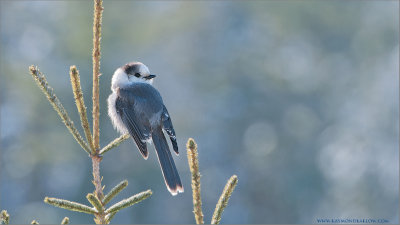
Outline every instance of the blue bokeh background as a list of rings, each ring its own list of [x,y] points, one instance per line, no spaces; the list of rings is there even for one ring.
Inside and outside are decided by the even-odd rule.
[[[123,210],[115,216],[114,223],[194,223],[191,198],[190,175],[185,149],[186,140],[191,136],[198,142],[205,220],[209,222],[219,196],[228,178],[233,174],[238,174],[239,183],[222,217],[222,223],[317,223],[317,219],[332,218],[360,218],[385,219],[392,223],[399,223],[399,24],[399,1],[125,1],[104,1],[100,91],[101,146],[105,145],[118,136],[107,115],[106,99],[110,92],[110,79],[115,69],[130,61],[142,61],[157,77],[154,84],[160,91],[173,120],[181,153],[175,160],[185,188],[185,194],[173,197],[166,190],[153,147],[148,160],[143,160],[131,139],[105,155],[101,167],[105,192],[125,178],[130,185],[113,202],[147,189],[153,189],[153,196],[137,205]],[[91,1],[0,1],[0,61],[1,138],[0,149],[0,208],[9,210],[12,223],[29,223],[35,218],[41,223],[58,223],[66,215],[72,223],[93,223],[92,216],[55,208],[42,202],[46,195],[88,204],[85,195],[93,190],[90,160],[66,129],[29,74],[28,65],[39,65],[78,128],[82,132],[69,81],[69,65],[76,65],[80,71],[85,101],[91,114],[91,63],[93,6]]]

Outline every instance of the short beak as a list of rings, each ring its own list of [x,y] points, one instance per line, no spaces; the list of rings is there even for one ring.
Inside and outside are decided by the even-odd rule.
[[[150,75],[143,77],[147,80],[148,80],[152,79],[156,77],[156,75]]]

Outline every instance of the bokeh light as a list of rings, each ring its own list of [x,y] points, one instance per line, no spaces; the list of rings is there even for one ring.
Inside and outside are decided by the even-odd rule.
[[[125,198],[143,190],[152,189],[154,193],[148,200],[118,213],[113,223],[194,223],[190,185],[190,175],[185,149],[186,140],[192,136],[198,144],[205,221],[209,222],[219,196],[228,178],[233,174],[238,174],[239,182],[222,217],[222,223],[317,223],[317,219],[334,218],[360,218],[385,219],[394,224],[399,222],[398,202],[399,198],[399,1],[318,1],[104,1],[100,90],[100,145],[104,146],[118,136],[107,115],[106,100],[109,94],[111,77],[116,68],[135,60],[144,62],[157,77],[154,83],[162,95],[177,133],[180,156],[174,156],[185,190],[183,194],[173,197],[166,190],[153,146],[149,146],[149,159],[144,161],[131,139],[105,155],[100,167],[106,192],[125,178],[130,183],[118,198]],[[13,223],[29,223],[35,218],[42,224],[59,222],[67,215],[72,223],[93,223],[91,216],[52,207],[42,202],[45,196],[63,198],[87,204],[86,194],[93,191],[90,159],[73,139],[28,73],[28,65],[37,64],[83,135],[68,75],[69,65],[76,65],[80,72],[85,101],[91,114],[92,1],[0,1],[0,209],[8,209]]]

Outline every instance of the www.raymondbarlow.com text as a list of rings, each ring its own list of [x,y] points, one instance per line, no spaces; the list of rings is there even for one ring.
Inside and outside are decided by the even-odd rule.
[[[317,223],[344,223],[349,224],[347,223],[362,224],[366,224],[383,223],[389,223],[389,220],[385,219],[351,219],[353,218],[340,219],[336,218],[332,219],[324,218],[325,219],[320,218],[322,219],[316,219],[317,221]]]

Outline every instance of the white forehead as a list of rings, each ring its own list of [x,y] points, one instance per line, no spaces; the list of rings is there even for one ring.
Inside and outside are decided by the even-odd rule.
[[[150,72],[147,66],[142,63],[139,63],[140,67],[139,65],[139,73],[143,75],[149,75],[150,73]]]

